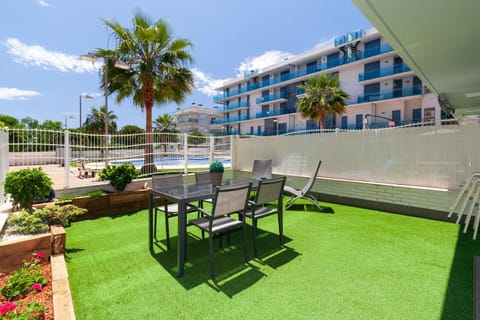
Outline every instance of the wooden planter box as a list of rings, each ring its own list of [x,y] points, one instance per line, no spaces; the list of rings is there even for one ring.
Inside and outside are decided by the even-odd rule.
[[[141,190],[117,192],[103,195],[96,199],[89,197],[81,197],[72,199],[71,204],[88,210],[87,213],[77,218],[79,220],[90,219],[99,217],[126,213],[140,210],[148,208],[148,199],[149,189],[141,189]]]
[[[34,235],[15,240],[0,242],[0,273],[5,272],[10,272],[16,270],[23,265],[23,260],[30,260],[33,252],[40,252],[44,253],[47,259],[52,255],[59,254],[63,254],[65,249],[66,235],[64,228],[60,226],[51,226],[50,233],[39,235]]]

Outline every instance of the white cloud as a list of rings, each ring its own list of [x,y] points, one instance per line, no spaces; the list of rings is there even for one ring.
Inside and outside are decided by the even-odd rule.
[[[50,7],[51,5],[44,0],[37,0],[37,2],[40,6],[45,7]]]
[[[192,73],[193,73],[197,90],[208,96],[213,96],[219,93],[215,89],[221,86],[225,82],[232,79],[214,79],[209,75],[196,68],[191,69]]]
[[[250,70],[257,70],[259,71],[272,65],[294,56],[292,54],[280,51],[268,51],[257,57],[250,57],[241,62],[240,66],[236,69],[237,73],[236,77],[243,77],[245,72],[250,72]],[[220,92],[214,90],[221,86],[226,82],[232,80],[232,78],[222,79],[215,79],[210,75],[203,72],[197,68],[193,68],[192,72],[194,76],[197,90],[208,96],[214,96]]]
[[[245,72],[250,72],[250,70],[254,70],[259,71],[272,65],[281,62],[294,56],[294,55],[290,53],[277,50],[272,50],[266,52],[259,56],[246,58],[240,65],[237,69],[237,77],[243,77]]]
[[[15,88],[1,88],[0,86],[0,100],[28,100],[28,98],[41,95],[40,93],[35,91],[29,90],[23,90]]]
[[[90,62],[80,60],[78,55],[71,55],[55,51],[50,51],[39,45],[29,45],[22,42],[16,38],[9,38],[3,43],[7,48],[7,53],[11,55],[16,63],[22,64],[26,66],[34,66],[41,67],[47,70],[58,70],[62,72],[70,72],[81,73],[96,71],[100,66],[98,62],[94,65]]]

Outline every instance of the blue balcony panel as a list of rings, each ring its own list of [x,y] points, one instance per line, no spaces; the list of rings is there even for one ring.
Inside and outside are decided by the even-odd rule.
[[[271,95],[261,97],[256,99],[256,103],[258,104],[265,103],[277,100],[285,99],[286,101],[287,97],[287,94],[284,92],[280,92],[282,93],[279,93]]]
[[[404,64],[401,66],[394,66],[378,69],[380,70],[369,71],[371,72],[360,73],[358,76],[359,81],[364,81],[377,78],[388,76],[392,75],[407,72],[412,70],[406,65]]]
[[[242,108],[246,108],[250,107],[250,103],[247,101],[240,101],[242,102],[226,105],[222,108],[221,107],[220,112],[230,111],[236,109]]]
[[[393,90],[391,91],[374,94],[370,94],[361,96],[358,96],[357,101],[357,103],[371,102],[376,101],[404,97],[423,94],[422,93],[422,86],[417,86],[413,87],[405,88],[398,90]]]
[[[278,109],[280,110],[275,110],[258,113],[256,114],[256,118],[263,118],[267,117],[276,116],[287,114],[295,113],[297,109],[293,108],[288,108],[284,110]]]
[[[224,124],[229,123],[242,121],[249,120],[250,118],[249,116],[245,115],[243,116],[237,117],[233,117],[221,119],[214,120],[213,123],[214,124]]]

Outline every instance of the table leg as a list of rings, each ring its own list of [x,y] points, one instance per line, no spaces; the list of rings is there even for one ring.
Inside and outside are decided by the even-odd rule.
[[[152,254],[153,254],[153,193],[151,192],[149,192],[149,202],[148,200],[149,206],[148,226],[149,245],[149,249]]]
[[[186,201],[180,201],[178,204],[178,211],[179,209],[178,216],[178,242],[177,246],[178,250],[177,255],[177,267],[178,265],[177,276],[181,278],[184,274],[185,257],[186,249],[186,209],[187,204]]]

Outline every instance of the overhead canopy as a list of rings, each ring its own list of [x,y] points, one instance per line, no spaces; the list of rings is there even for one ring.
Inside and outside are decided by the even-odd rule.
[[[355,4],[424,83],[439,96],[439,101],[445,111],[454,111],[456,117],[460,118],[470,115],[480,115],[480,1],[464,0],[402,0],[351,0]]]

